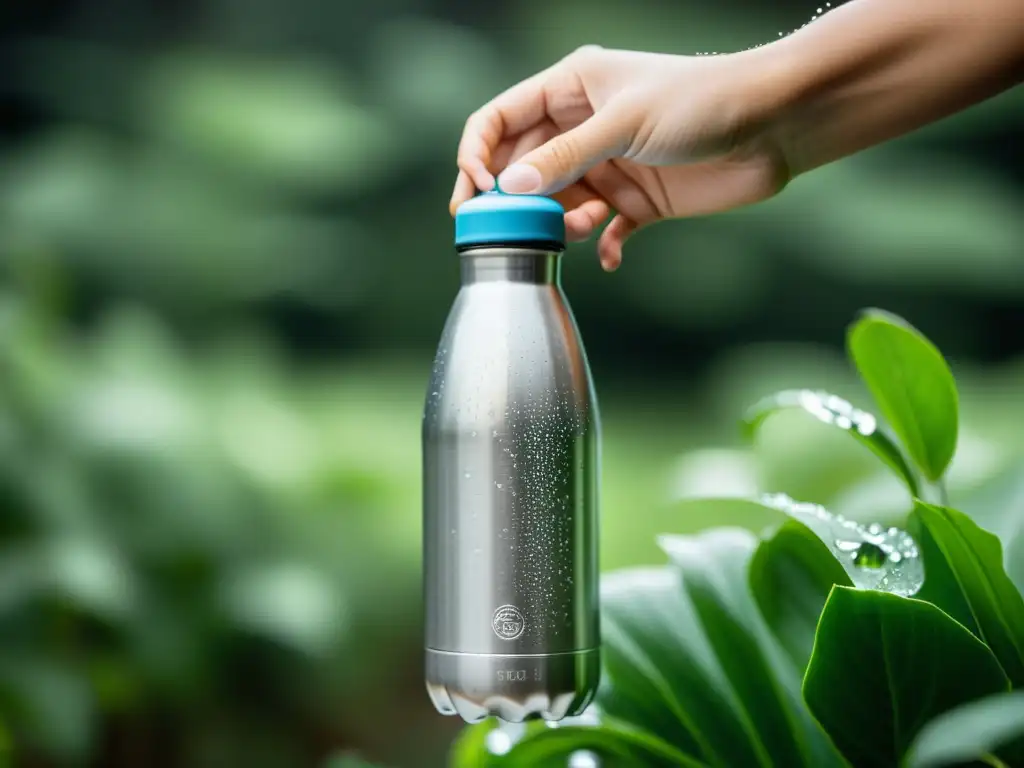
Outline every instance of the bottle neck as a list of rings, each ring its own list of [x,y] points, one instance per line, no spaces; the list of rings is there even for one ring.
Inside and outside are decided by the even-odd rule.
[[[543,285],[560,285],[560,251],[502,246],[500,247],[477,247],[464,250],[460,253],[461,269],[461,280],[463,285],[487,282],[507,282]]]

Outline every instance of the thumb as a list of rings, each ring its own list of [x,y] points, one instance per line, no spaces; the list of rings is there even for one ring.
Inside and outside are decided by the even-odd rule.
[[[615,113],[606,106],[578,126],[554,137],[546,143],[526,154],[499,175],[498,184],[502,191],[514,194],[552,194],[579,180],[586,172],[601,162],[625,153],[630,141],[628,122],[623,115]]]

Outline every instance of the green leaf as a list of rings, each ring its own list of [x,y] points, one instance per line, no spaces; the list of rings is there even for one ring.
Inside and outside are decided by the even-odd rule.
[[[619,719],[641,725],[691,757],[716,765],[771,765],[770,759],[731,687],[720,668],[694,608],[682,588],[678,570],[670,567],[632,569],[607,575],[602,580],[602,625],[605,684],[599,693],[598,701],[601,711]]]
[[[982,529],[964,514],[954,509],[927,504],[917,501],[912,516],[925,535],[920,535],[926,574],[925,583],[918,596],[935,604],[958,619],[988,645],[1015,686],[1024,686],[1024,599],[1004,570],[1001,543],[996,536]]]
[[[952,373],[938,349],[920,333],[900,318],[878,310],[869,310],[849,329],[847,342],[849,353],[866,385],[877,402],[883,415],[903,442],[911,456],[929,479],[935,481],[942,477],[955,452],[958,430],[958,396]]]
[[[853,586],[849,575],[817,535],[806,526],[795,520],[788,520],[759,544],[751,560],[748,577],[751,590],[763,617],[802,674],[810,657],[819,617],[833,585]]]
[[[803,686],[804,700],[842,753],[857,768],[890,768],[898,764],[925,722],[959,705],[1007,689],[1009,682],[991,651],[961,625],[930,603],[880,592],[856,590],[838,586],[833,589],[823,611]]]
[[[481,723],[463,727],[453,744],[450,752],[448,764],[449,768],[483,768],[488,764],[490,752],[487,747],[487,739],[489,734],[496,729],[497,722],[492,718]]]
[[[494,768],[520,766],[534,768],[565,768],[567,755],[583,751],[595,753],[602,768],[632,768],[636,766],[675,768],[705,768],[706,764],[689,757],[655,736],[624,725],[603,724],[599,726],[567,726],[537,730],[530,736],[525,737],[501,759],[493,761]]]
[[[807,718],[797,690],[799,671],[788,663],[761,618],[748,586],[749,565],[758,540],[748,532],[730,528],[719,528],[694,537],[663,536],[659,542],[682,572],[684,588],[694,607],[717,659],[758,739],[774,764],[793,766],[804,764],[822,766],[822,752],[830,752],[817,725]]]
[[[915,473],[906,460],[900,448],[879,424],[873,415],[856,408],[843,398],[823,392],[816,392],[804,389],[781,391],[765,398],[754,404],[745,415],[743,422],[746,434],[752,437],[767,419],[780,411],[793,408],[800,409],[823,422],[843,430],[874,453],[905,483],[913,496],[918,494],[918,481]]]
[[[959,498],[956,506],[981,527],[995,534],[1002,544],[1004,555],[1004,564],[1007,574],[1019,591],[1024,592],[1024,515],[1019,514],[1024,502],[1024,466],[1019,460],[1010,462],[1008,466],[978,488],[972,489]]]
[[[803,759],[792,716],[780,685],[751,627],[751,620],[757,617],[747,586],[747,566],[755,548],[755,537],[744,531],[722,527],[696,537],[661,537],[662,546],[682,571],[684,585],[695,607],[722,668],[737,694],[766,751],[774,760],[786,765],[799,765]]]
[[[1008,763],[1018,765],[1024,762],[1024,690],[996,695],[966,704],[939,716],[925,726],[907,754],[906,768],[937,768],[983,759],[992,754],[998,754]]]

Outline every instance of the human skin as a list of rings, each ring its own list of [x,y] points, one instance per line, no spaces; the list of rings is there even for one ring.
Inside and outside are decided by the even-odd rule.
[[[786,38],[751,50],[715,56],[684,56],[616,50],[587,46],[497,96],[468,118],[456,157],[460,169],[451,200],[451,213],[478,190],[494,189],[496,175],[503,192],[553,195],[565,208],[568,239],[587,240],[614,214],[597,242],[603,268],[614,271],[621,263],[623,243],[638,229],[663,219],[712,214],[761,201],[776,195],[796,176],[944,117],[1016,85],[1024,78],[1024,0],[851,0]]]

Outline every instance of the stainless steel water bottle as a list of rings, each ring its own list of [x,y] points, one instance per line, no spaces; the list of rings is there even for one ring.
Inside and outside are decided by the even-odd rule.
[[[599,678],[598,539],[599,416],[586,357],[560,282],[560,259],[564,244],[563,208],[550,198],[487,192],[464,203],[456,213],[456,244],[461,266],[461,288],[446,323],[433,368],[423,418],[423,490],[426,633],[426,686],[436,709],[474,723],[490,715],[517,722],[534,716],[553,721],[581,713],[594,696]]]

